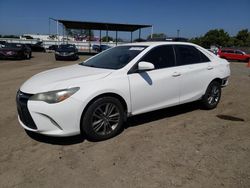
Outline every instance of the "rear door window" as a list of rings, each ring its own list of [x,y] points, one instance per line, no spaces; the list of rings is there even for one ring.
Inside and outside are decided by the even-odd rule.
[[[176,45],[174,46],[177,57],[177,65],[181,66],[182,65],[187,65],[201,63],[208,62],[210,61],[208,57],[206,56],[201,52],[193,46],[185,45]]]

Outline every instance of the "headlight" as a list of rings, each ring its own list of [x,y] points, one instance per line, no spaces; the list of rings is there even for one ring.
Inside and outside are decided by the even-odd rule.
[[[56,52],[54,53],[59,55],[61,53],[56,51]]]
[[[66,89],[60,90],[52,91],[41,93],[36,94],[31,97],[30,100],[37,101],[43,101],[51,104],[54,103],[58,103],[68,98],[75,93],[80,89],[79,87],[75,87],[73,88]]]

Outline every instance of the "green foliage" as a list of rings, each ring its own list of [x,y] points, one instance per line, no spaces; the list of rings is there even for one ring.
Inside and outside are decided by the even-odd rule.
[[[152,36],[153,39],[166,38],[166,34],[162,33],[153,33]],[[148,35],[147,39],[151,39],[151,35]]]
[[[120,38],[117,38],[117,42],[124,42],[124,40]],[[113,40],[116,42],[116,39]]]
[[[204,36],[203,36],[190,39],[190,42],[200,45],[206,48],[208,48],[212,45],[215,45],[225,47],[243,47],[250,46],[250,31],[249,33],[248,29],[244,29],[238,32],[236,36],[234,36],[230,37],[229,34],[222,29],[216,29],[208,31]]]
[[[14,38],[19,39],[19,36],[13,35],[3,35],[2,38]]]
[[[108,42],[113,41],[115,40],[111,37],[109,36],[106,36],[102,37],[102,42]]]
[[[89,36],[89,33],[92,38],[94,35],[94,33],[91,29],[90,31],[88,30],[74,29],[67,29],[66,31],[68,35],[72,37],[80,35],[83,36]]]

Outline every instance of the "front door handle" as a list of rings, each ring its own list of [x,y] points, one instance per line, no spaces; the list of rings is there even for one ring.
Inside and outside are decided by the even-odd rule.
[[[181,73],[175,72],[171,75],[174,77],[177,77],[181,75]]]
[[[212,70],[214,68],[212,66],[208,66],[207,68],[208,70]]]

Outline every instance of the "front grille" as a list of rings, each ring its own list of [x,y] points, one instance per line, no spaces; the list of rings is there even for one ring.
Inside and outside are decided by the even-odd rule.
[[[19,116],[20,119],[25,125],[26,126],[32,129],[37,129],[37,127],[34,122],[29,112],[27,105],[29,99],[32,95],[33,94],[28,94],[24,93],[19,90],[17,93],[16,97],[17,109]]]

